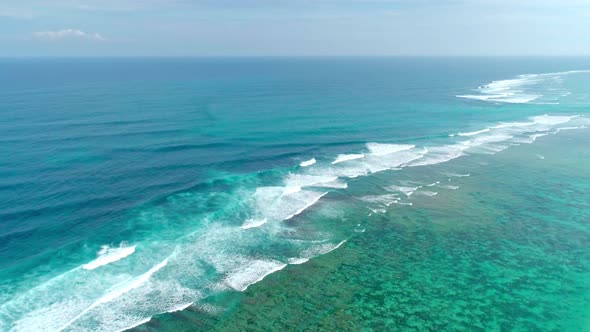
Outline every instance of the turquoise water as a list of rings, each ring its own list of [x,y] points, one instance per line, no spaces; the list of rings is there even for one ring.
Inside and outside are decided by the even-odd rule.
[[[590,183],[589,119],[590,77],[588,59],[452,58],[213,58],[207,59],[1,59],[0,128],[0,330],[120,330],[135,327],[139,330],[349,329],[354,330],[589,330],[590,237],[588,199]]]

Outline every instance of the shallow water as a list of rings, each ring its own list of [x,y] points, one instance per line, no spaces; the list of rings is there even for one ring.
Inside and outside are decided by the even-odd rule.
[[[5,60],[1,63],[15,83],[2,82],[2,162],[1,166],[0,330],[119,330],[139,325],[137,330],[218,329],[394,329],[577,330],[588,329],[589,265],[588,191],[590,186],[588,112],[590,75],[583,59],[394,59],[159,59],[76,60],[66,68],[62,60]]]

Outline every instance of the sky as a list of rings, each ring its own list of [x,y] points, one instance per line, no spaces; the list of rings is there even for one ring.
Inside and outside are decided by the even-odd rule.
[[[338,55],[351,56],[396,55],[447,56],[460,55],[488,56],[503,55],[590,55],[590,0],[306,0],[0,0],[0,56],[299,56],[323,56]]]

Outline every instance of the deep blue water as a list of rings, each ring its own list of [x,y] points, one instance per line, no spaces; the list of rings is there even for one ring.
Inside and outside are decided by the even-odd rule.
[[[516,145],[536,145],[535,139],[568,129],[587,130],[590,96],[590,61],[586,58],[118,58],[108,59],[34,58],[0,60],[0,309],[0,330],[116,330],[131,327],[157,314],[195,305],[213,294],[244,289],[270,272],[330,252],[355,232],[356,223],[337,212],[363,210],[370,214],[412,203],[411,199],[427,199],[434,189],[417,198],[413,195],[443,173],[469,174],[468,164],[461,164],[472,156],[492,156]],[[378,176],[391,179],[408,170],[411,182],[386,184]],[[316,163],[304,168],[299,164],[314,158]]]

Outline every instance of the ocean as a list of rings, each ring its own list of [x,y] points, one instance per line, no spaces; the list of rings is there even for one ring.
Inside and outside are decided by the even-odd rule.
[[[337,57],[299,58],[0,58],[0,331],[186,331],[302,330],[423,331],[460,330],[513,331],[590,331],[590,58]]]

